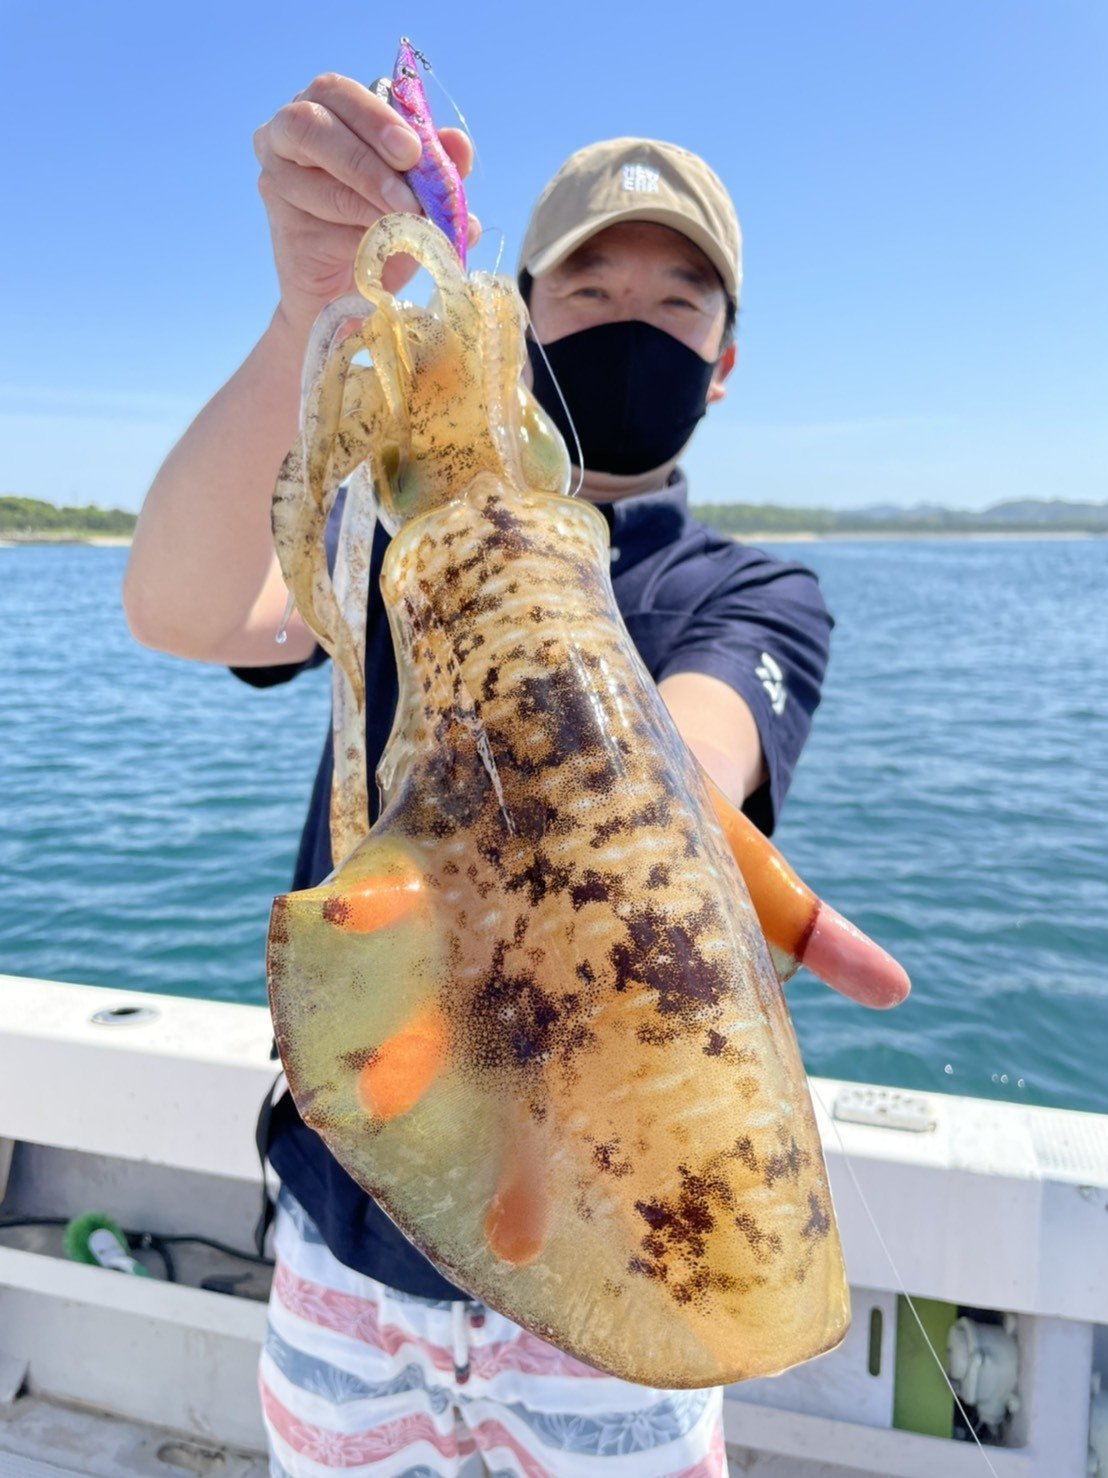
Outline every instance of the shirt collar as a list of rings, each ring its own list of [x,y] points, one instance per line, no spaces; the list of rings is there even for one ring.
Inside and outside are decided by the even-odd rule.
[[[612,549],[612,568],[622,571],[677,540],[689,521],[687,482],[680,469],[675,469],[666,486],[658,491],[630,496],[612,503],[601,503],[596,505],[609,524]]]

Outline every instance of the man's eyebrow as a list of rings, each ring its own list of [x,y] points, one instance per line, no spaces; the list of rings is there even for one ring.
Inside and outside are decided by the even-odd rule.
[[[712,266],[691,261],[672,263],[663,270],[665,276],[694,288],[706,295],[716,289],[723,290],[718,274]],[[601,249],[585,245],[572,254],[557,270],[565,278],[571,278],[595,270],[609,268],[612,264],[612,258]]]
[[[719,285],[717,274],[711,268],[703,268],[691,262],[671,265],[665,269],[665,275],[704,291],[709,291]]]
[[[583,247],[571,255],[562,265],[561,270],[568,275],[582,272],[610,265],[610,259],[602,250]]]

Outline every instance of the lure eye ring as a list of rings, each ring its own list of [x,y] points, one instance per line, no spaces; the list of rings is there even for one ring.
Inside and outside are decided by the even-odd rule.
[[[402,36],[400,39],[400,45],[409,49],[412,53],[423,65],[428,72],[432,71],[431,63],[423,52],[416,47],[408,37]]]

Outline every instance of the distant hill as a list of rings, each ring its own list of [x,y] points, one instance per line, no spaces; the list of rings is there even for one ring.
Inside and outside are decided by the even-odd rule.
[[[1071,532],[1108,535],[1108,504],[1057,500],[1024,500],[999,503],[980,511],[963,511],[926,503],[907,508],[881,504],[849,510],[786,507],[769,504],[704,504],[693,507],[694,516],[722,532],[737,535],[807,534],[833,535],[889,533],[922,534]],[[42,500],[10,495],[0,497],[0,540],[23,542],[65,542],[100,537],[130,537],[138,516],[120,509],[103,509],[96,506],[61,507]]]
[[[1085,503],[1060,500],[1025,500],[999,503],[981,511],[955,510],[925,503],[908,509],[883,504],[851,510],[794,508],[765,504],[701,504],[692,509],[695,516],[718,531],[735,535],[810,534],[923,534],[1071,532],[1108,535],[1108,503]]]
[[[42,500],[10,495],[0,497],[0,539],[19,541],[62,541],[100,536],[119,537],[132,535],[137,515],[118,509],[102,509],[93,505],[81,507],[61,507]]]
[[[1108,527],[1108,504],[1084,503],[1072,503],[1061,500],[1025,500],[1000,503],[984,511],[981,516],[985,519],[1010,523],[1045,525],[1070,524],[1075,521],[1087,522],[1089,526],[1101,529]]]

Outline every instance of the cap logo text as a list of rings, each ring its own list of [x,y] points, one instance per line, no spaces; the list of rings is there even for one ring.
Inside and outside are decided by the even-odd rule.
[[[643,164],[631,163],[622,165],[622,190],[640,193],[659,193],[660,175],[659,171]]]

